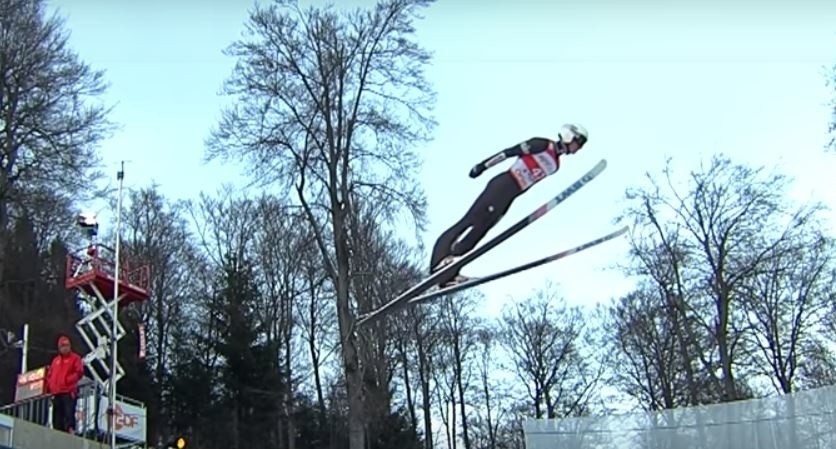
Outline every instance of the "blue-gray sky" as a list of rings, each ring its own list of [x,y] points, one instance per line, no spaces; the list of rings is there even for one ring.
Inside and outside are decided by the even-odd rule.
[[[439,95],[435,140],[420,149],[426,163],[419,177],[428,195],[430,224],[424,240],[427,246],[469,206],[496,168],[474,181],[466,176],[472,165],[499,150],[536,135],[554,136],[563,122],[580,122],[590,130],[590,142],[580,154],[566,158],[559,173],[538,184],[519,200],[489,238],[533,210],[604,157],[610,164],[602,176],[554,211],[464,270],[464,274],[484,274],[564,249],[613,230],[612,220],[624,209],[624,189],[642,180],[645,171],[660,171],[667,156],[675,156],[679,170],[687,170],[714,152],[723,152],[742,162],[776,167],[797,179],[793,194],[800,200],[815,198],[836,205],[836,194],[827,186],[836,169],[836,155],[824,152],[831,92],[825,84],[824,67],[836,63],[836,3],[823,1],[659,1],[567,0],[559,1],[445,1],[432,6],[419,26],[421,42],[436,54],[428,74]],[[106,100],[117,104],[113,117],[123,128],[101,148],[110,171],[115,174],[120,160],[127,159],[126,185],[136,187],[155,182],[172,198],[195,198],[200,191],[215,191],[219,180],[240,181],[239,168],[202,163],[203,141],[218,118],[224,101],[216,94],[235,63],[221,51],[241,35],[251,2],[234,0],[127,1],[123,0],[54,0],[49,3],[67,17],[73,47],[93,68],[105,69],[111,86]],[[631,283],[607,266],[624,261],[627,244],[622,240],[484,287],[486,313],[495,313],[511,294],[519,297],[550,280],[575,304],[594,304],[626,293]]]

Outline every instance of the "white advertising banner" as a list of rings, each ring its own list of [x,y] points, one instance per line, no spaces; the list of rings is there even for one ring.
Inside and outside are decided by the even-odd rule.
[[[134,441],[145,442],[147,433],[147,412],[145,408],[122,401],[116,400],[116,433],[118,437]],[[95,427],[93,419],[96,413],[95,404],[95,397],[91,395],[79,401],[77,410],[78,426],[80,430],[91,430]],[[100,430],[106,432],[108,428],[108,400],[107,396],[102,396],[99,403],[98,424]]]

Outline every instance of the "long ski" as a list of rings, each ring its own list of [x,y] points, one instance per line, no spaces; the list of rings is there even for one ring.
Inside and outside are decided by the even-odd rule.
[[[377,309],[361,316],[355,324],[360,326],[373,321],[385,314],[399,309],[406,305],[408,300],[431,288],[433,285],[442,283],[443,277],[471,262],[543,216],[595,178],[607,167],[607,161],[603,158],[588,172],[564,190],[530,214],[483,245],[473,249],[451,264],[434,273],[417,284],[402,293],[397,297]]]
[[[577,253],[616,238],[627,232],[629,228],[626,226],[618,230],[607,235],[593,240],[580,245],[531,262],[508,269],[486,276],[472,279],[453,286],[441,289],[413,298],[407,302],[411,305],[423,303],[439,297],[475,287],[493,281],[524,271],[558,260]]]

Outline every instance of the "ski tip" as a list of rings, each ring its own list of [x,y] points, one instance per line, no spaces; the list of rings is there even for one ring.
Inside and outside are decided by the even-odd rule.
[[[623,226],[614,231],[610,234],[608,235],[615,237],[628,233],[631,229],[629,225],[623,225]]]
[[[602,159],[590,170],[589,175],[594,176],[601,173],[607,166],[607,161],[606,159]]]

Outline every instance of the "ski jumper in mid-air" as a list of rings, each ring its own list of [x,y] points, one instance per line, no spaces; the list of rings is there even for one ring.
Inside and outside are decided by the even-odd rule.
[[[469,176],[474,179],[479,176],[486,170],[512,157],[518,157],[510,169],[499,174],[492,178],[464,216],[458,222],[441,234],[435,244],[430,263],[431,273],[434,273],[474,248],[479,242],[500,220],[505,214],[514,200],[533,185],[548,176],[557,172],[560,166],[560,156],[575,153],[583,147],[588,139],[588,133],[585,128],[577,124],[567,124],[561,128],[558,140],[536,137],[504,150],[477,164],[471,170]],[[456,271],[449,280],[439,286],[443,288],[469,280]]]

